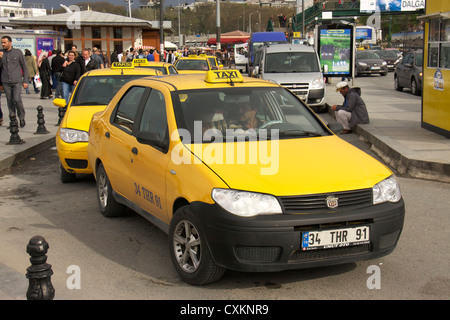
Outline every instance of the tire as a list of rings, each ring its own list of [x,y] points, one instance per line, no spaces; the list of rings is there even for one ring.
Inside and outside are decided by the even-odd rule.
[[[411,82],[411,90],[413,95],[419,96],[421,92],[419,88],[418,87],[417,81],[413,78]]]
[[[75,182],[76,180],[76,174],[74,173],[70,173],[65,170],[61,163],[60,164],[59,168],[60,172],[60,178],[62,183],[68,183]]]
[[[217,281],[222,277],[225,271],[223,267],[216,265],[209,251],[209,247],[207,241],[199,227],[199,224],[191,207],[188,205],[178,209],[172,219],[169,230],[169,249],[173,265],[183,281],[193,285],[203,285]]]
[[[125,214],[125,206],[119,203],[115,200],[112,192],[113,190],[110,183],[109,179],[104,168],[100,163],[97,169],[96,181],[97,197],[99,205],[100,211],[104,217],[116,217],[121,216]]]
[[[381,76],[387,76],[388,72],[383,72],[385,73],[380,73]]]
[[[396,91],[402,91],[403,89],[404,88],[399,85],[399,81],[397,76],[394,76],[394,86]]]

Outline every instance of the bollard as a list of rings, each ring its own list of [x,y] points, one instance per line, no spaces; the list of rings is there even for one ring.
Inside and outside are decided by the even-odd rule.
[[[43,111],[43,108],[40,104],[37,108],[37,114],[38,122],[37,120],[38,126],[36,132],[33,134],[47,134],[50,132],[46,130],[45,123]]]
[[[29,280],[29,286],[26,294],[27,300],[53,300],[55,292],[51,280],[51,276],[53,273],[51,265],[46,263],[47,259],[47,253],[49,246],[45,239],[41,236],[33,236],[30,240],[27,246],[27,253],[31,256],[30,261],[32,265],[28,267],[26,276]]]
[[[9,142],[8,141],[7,145],[14,145],[21,144],[25,143],[25,141],[21,139],[18,133],[19,131],[18,127],[18,123],[17,119],[15,115],[11,116],[10,117],[10,132],[11,134]]]
[[[59,116],[58,123],[54,126],[59,126],[66,112],[67,108],[67,106],[63,107],[60,107],[58,111],[58,118]]]

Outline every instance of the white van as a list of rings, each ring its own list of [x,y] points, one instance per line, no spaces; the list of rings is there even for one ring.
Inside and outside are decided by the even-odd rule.
[[[323,79],[323,75],[321,71],[319,59],[314,47],[297,44],[277,44],[273,45],[264,46],[258,49],[255,55],[254,70],[253,68],[252,76],[275,82],[287,88],[294,93],[316,111],[326,111],[326,85]]]
[[[248,58],[248,43],[243,43],[245,44],[236,44],[234,47],[234,51],[235,69],[238,69],[241,73],[248,72],[247,68]]]

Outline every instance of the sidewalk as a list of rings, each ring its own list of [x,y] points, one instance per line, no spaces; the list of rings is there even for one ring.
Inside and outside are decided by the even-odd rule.
[[[360,125],[356,128],[355,132],[372,145],[372,150],[401,175],[419,178],[446,182],[450,182],[450,140],[421,127],[421,97],[414,96],[407,92],[385,91],[374,86],[374,78],[358,78],[355,86],[362,87],[362,96],[368,108],[370,119],[370,124]],[[52,100],[39,100],[39,94],[32,93],[28,95],[22,94],[23,101],[26,111],[26,128],[19,128],[19,136],[26,142],[18,145],[7,145],[12,134],[6,128],[9,124],[8,112],[5,95],[1,94],[2,109],[4,116],[4,124],[0,128],[0,171],[8,168],[12,165],[25,159],[47,148],[54,146],[58,120],[58,108],[52,105]],[[342,103],[343,99],[341,95],[335,91],[335,85],[338,81],[336,77],[331,84],[327,84],[327,103],[330,105]],[[38,126],[37,121],[37,109],[38,105],[43,105],[45,124],[48,134],[35,134]],[[327,122],[332,121],[332,113],[318,114]],[[391,74],[385,77],[385,81],[390,82]]]
[[[421,97],[414,96],[409,92],[397,92],[392,89],[384,90],[375,86],[373,77],[358,77],[354,86],[362,88],[362,97],[366,104],[369,113],[370,124],[358,125],[354,131],[372,145],[372,150],[401,175],[422,179],[450,182],[450,139],[444,137],[421,127]],[[327,102],[330,105],[343,103],[343,97],[335,91],[335,86],[341,79],[335,78],[327,86]],[[392,73],[382,79],[392,85]],[[334,112],[332,111],[323,116],[324,119],[334,117]]]
[[[11,135],[9,128],[8,130],[9,122],[8,109],[5,94],[1,94],[1,105],[4,123],[0,128],[0,172],[19,162],[31,157],[32,155],[55,145],[55,135],[58,128],[56,125],[58,122],[58,108],[53,106],[52,99],[40,99],[40,94],[36,94],[31,87],[30,94],[25,94],[24,89],[22,92],[22,98],[26,113],[25,117],[26,125],[24,128],[20,128],[18,133],[21,139],[26,142],[20,144],[10,145],[6,144],[10,141]],[[38,127],[37,108],[40,104],[43,108],[43,112],[45,123],[44,125],[49,134],[35,134]]]

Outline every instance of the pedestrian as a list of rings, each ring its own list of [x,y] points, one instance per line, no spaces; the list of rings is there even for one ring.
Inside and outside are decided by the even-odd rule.
[[[168,52],[166,56],[166,62],[173,64],[175,61],[175,55],[174,55],[172,50],[168,51]]]
[[[52,98],[52,91],[50,79],[51,77],[51,70],[50,65],[48,59],[48,53],[45,51],[41,51],[38,61],[38,65],[40,78],[42,83],[40,99]]]
[[[56,52],[55,56],[52,60],[51,63],[51,67],[53,72],[55,76],[55,88],[56,86],[55,93],[55,98],[59,98],[63,97],[62,92],[62,85],[60,80],[63,69],[63,65],[65,61],[65,59],[60,49],[57,49]]]
[[[150,61],[155,61],[154,54],[154,50],[152,49],[150,49],[149,54],[147,56],[147,60]]]
[[[358,124],[365,124],[369,123],[369,117],[366,106],[363,100],[357,92],[353,90],[351,90],[347,82],[341,81],[336,86],[336,91],[340,92],[344,98],[344,102],[343,105],[332,105],[331,109],[335,111],[336,120],[343,125],[344,130],[340,133],[345,134],[352,133],[352,129]]]
[[[83,49],[81,53],[81,57],[79,61],[81,73],[81,75],[88,71],[96,69],[100,68],[99,67],[99,66],[95,60],[91,57],[90,50],[86,48],[84,49]]]
[[[10,120],[17,115],[21,129],[26,126],[25,118],[25,111],[21,96],[22,86],[25,90],[28,86],[29,77],[25,59],[21,50],[12,47],[12,39],[8,36],[2,36],[1,41],[3,54],[0,69],[0,91],[4,91],[6,95]]]
[[[51,86],[52,91],[56,90],[56,83],[54,71],[52,69],[52,61],[53,59],[56,55],[56,50],[54,49],[50,52],[49,50],[48,55],[48,61],[50,66],[51,74],[51,78],[52,88]]]
[[[96,62],[97,66],[97,68],[99,68],[103,69],[105,66],[104,67],[104,62],[102,57],[101,52],[97,47],[94,47],[92,51],[92,53],[91,58]]]
[[[0,90],[0,126],[3,125],[3,114],[1,106],[1,98],[2,90]],[[1,64],[3,53],[4,52],[0,51],[0,73],[1,71]],[[1,79],[0,82],[1,84]]]
[[[271,16],[268,22],[267,26],[266,31],[274,31],[274,27],[273,16]]]
[[[29,82],[27,83],[32,83],[34,88],[35,93],[39,93],[39,89],[37,88],[35,83],[34,80],[35,75],[38,75],[39,73],[36,61],[36,57],[32,55],[32,54],[29,49],[25,49],[25,59],[29,75]],[[29,89],[27,86],[26,90],[26,94],[30,94]]]
[[[115,62],[119,62],[120,61],[119,58],[119,54],[117,50],[115,50],[111,53],[110,58],[111,64]]]
[[[66,101],[67,105],[69,102],[70,94],[72,93],[73,89],[81,75],[81,67],[79,63],[75,61],[75,52],[69,50],[67,57],[69,58],[64,62],[63,67],[63,72],[61,77],[63,97]]]

